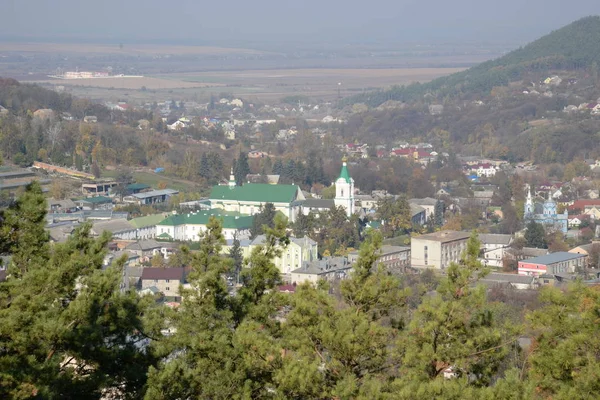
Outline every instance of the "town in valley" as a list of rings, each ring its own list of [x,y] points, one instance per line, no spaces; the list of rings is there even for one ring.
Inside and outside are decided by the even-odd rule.
[[[206,38],[178,42],[170,31],[154,42],[98,37],[45,40],[0,30],[0,397],[10,399],[74,398],[117,399],[265,398],[274,399],[506,399],[598,398],[600,278],[600,16],[582,16],[528,42],[491,40],[421,41],[348,40],[292,39],[263,40],[259,30],[221,45]]]

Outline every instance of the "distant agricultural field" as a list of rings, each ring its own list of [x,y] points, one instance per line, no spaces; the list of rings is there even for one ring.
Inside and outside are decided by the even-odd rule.
[[[41,83],[46,84],[61,85],[67,87],[86,87],[108,89],[118,89],[141,90],[144,88],[148,90],[155,90],[180,88],[184,89],[195,88],[210,86],[219,86],[219,84],[207,84],[199,82],[194,82],[181,80],[149,77],[115,77],[113,78],[67,79],[52,79],[35,81]]]
[[[333,100],[339,95],[343,97],[363,91],[417,82],[426,82],[441,76],[448,75],[465,68],[317,68],[232,70],[164,74],[138,78],[107,78],[66,80],[52,79],[36,80],[41,84],[63,86],[76,95],[106,100],[128,98],[140,101],[151,101],[174,97],[203,99],[207,101],[210,96],[224,92],[239,96],[267,102],[276,101],[290,95],[301,95],[316,99]]]

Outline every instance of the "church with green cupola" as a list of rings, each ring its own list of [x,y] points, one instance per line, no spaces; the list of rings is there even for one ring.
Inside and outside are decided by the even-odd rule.
[[[355,203],[354,192],[354,179],[350,176],[347,165],[347,159],[345,156],[342,160],[342,166],[339,177],[337,179],[334,183],[336,187],[336,195],[334,201],[335,207],[341,206],[345,208],[348,217],[354,214],[354,207]]]

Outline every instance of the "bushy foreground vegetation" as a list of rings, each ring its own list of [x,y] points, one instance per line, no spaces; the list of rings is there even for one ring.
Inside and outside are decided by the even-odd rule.
[[[600,293],[597,288],[575,285],[565,292],[549,288],[541,291],[542,307],[532,312],[487,299],[485,288],[475,283],[488,272],[477,260],[479,244],[474,233],[460,264],[453,264],[443,276],[426,280],[412,288],[374,263],[382,237],[372,233],[363,245],[351,278],[336,285],[298,286],[295,294],[279,294],[280,275],[271,260],[287,242],[285,222],[278,218],[273,228],[266,228],[266,243],[253,251],[242,273],[243,286],[232,297],[222,276],[233,266],[233,260],[220,252],[224,240],[218,220],[212,220],[201,241],[200,250],[192,255],[189,289],[183,290],[181,306],[173,309],[156,304],[153,298],[119,291],[124,259],[106,268],[102,263],[108,236],[91,239],[88,226],[81,227],[66,244],[50,244],[44,230],[45,201],[38,185],[34,183],[0,219],[0,242],[2,254],[12,253],[7,281],[0,283],[0,398],[98,398],[111,395],[115,398],[182,399],[194,398],[362,399],[509,399],[592,399],[600,390],[598,371]]]

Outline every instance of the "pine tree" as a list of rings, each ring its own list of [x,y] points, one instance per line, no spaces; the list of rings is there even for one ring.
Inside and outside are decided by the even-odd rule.
[[[221,157],[218,153],[214,152],[209,152],[207,156],[209,174],[208,181],[209,184],[213,185],[218,183],[222,177],[223,167],[223,162]]]
[[[78,171],[83,171],[83,159],[80,154],[76,154],[75,159],[75,166]]]
[[[288,161],[283,167],[281,175],[280,180],[283,179],[283,182],[287,184],[293,183],[297,183],[294,181],[296,170],[296,162],[293,160],[288,160]]]
[[[489,272],[478,259],[480,242],[474,232],[467,244],[467,249],[463,255],[460,263],[452,263],[448,268],[446,277],[442,278],[435,295],[425,297],[412,318],[405,336],[403,364],[407,373],[399,379],[398,384],[406,387],[413,392],[421,385],[431,385],[449,367],[459,377],[466,377],[474,385],[489,384],[511,347],[515,345],[516,337],[510,336],[508,331],[498,324],[493,308],[487,302],[484,286],[473,287],[477,281]]]
[[[233,262],[232,273],[235,278],[235,282],[238,283],[240,279],[240,275],[243,264],[243,254],[239,241],[236,234],[233,241],[232,246],[229,251],[229,255]]]
[[[328,292],[329,286],[323,283],[315,286],[307,284],[298,286],[283,328],[283,343],[285,351],[281,360],[283,366],[273,375],[276,387],[282,398],[362,398],[366,399],[395,398],[389,391],[390,376],[393,376],[398,357],[390,346],[398,332],[395,327],[381,323],[389,320],[392,313],[401,309],[404,303],[404,295],[397,280],[376,264],[381,244],[381,234],[375,233],[368,237],[361,249],[359,259],[352,271],[350,279],[343,281],[341,289],[343,304],[338,304]]]
[[[48,261],[49,255],[49,235],[45,229],[47,204],[40,185],[36,180],[27,186],[25,192],[7,209],[0,214],[0,254],[12,254],[12,261],[8,273],[18,278],[26,273],[30,266]]]
[[[311,212],[307,215],[301,213],[297,216],[296,220],[292,226],[295,237],[300,238],[307,236],[312,238],[317,224],[317,218],[314,213],[315,212]]]
[[[545,231],[543,225],[536,222],[532,220],[527,224],[526,231],[524,236],[528,246],[532,247],[541,248],[547,248],[547,243],[545,237]]]
[[[199,171],[199,175],[203,178],[207,180],[209,180],[211,176],[209,161],[207,156],[204,152],[201,157]]]
[[[240,152],[238,160],[234,164],[234,174],[237,186],[243,185],[246,181],[246,177],[250,172],[250,168],[248,162],[248,155],[244,152]]]
[[[434,225],[439,228],[444,225],[444,219],[445,205],[443,201],[439,199],[438,199],[435,204],[434,209]]]
[[[281,160],[279,158],[274,162],[272,170],[273,174],[277,175],[281,175],[283,172],[283,164]]]
[[[281,354],[274,337],[279,325],[272,317],[281,305],[280,295],[272,290],[280,281],[279,272],[272,260],[286,244],[285,221],[278,218],[273,229],[267,229],[265,242],[254,249],[249,261],[249,267],[242,272],[243,286],[236,296],[229,296],[224,276],[231,268],[231,259],[221,253],[221,247],[225,243],[220,222],[212,217],[202,238],[200,251],[194,258],[189,279],[191,289],[182,291],[182,306],[166,316],[175,330],[173,334],[155,343],[154,347],[164,361],[150,369],[148,390],[146,395],[147,399],[181,398],[260,398],[268,396],[272,380],[271,375],[277,368],[276,358]]]
[[[275,218],[276,214],[276,210],[273,203],[267,203],[263,206],[265,207],[261,206],[259,213],[255,214],[253,220],[252,226],[250,230],[251,238],[253,239],[265,232],[265,227],[272,228],[274,227]]]
[[[90,237],[90,224],[78,228],[65,244],[43,245],[44,257],[28,257],[27,268],[10,270],[6,282],[0,283],[0,392],[1,398],[98,398],[111,392],[117,397],[136,396],[142,394],[146,379],[146,369],[155,362],[151,354],[143,350],[146,330],[142,317],[149,301],[133,293],[119,293],[124,259],[104,270],[103,263],[109,234],[95,240]],[[45,221],[38,221],[36,226],[31,222],[20,226],[22,237],[30,237],[45,225]],[[41,250],[30,250],[23,247],[40,245],[41,239],[35,242],[20,241],[19,254],[33,254]]]
[[[543,288],[539,297],[544,306],[531,314],[532,327],[535,334],[535,346],[529,358],[531,368],[529,374],[531,380],[529,398],[535,399],[550,398],[564,399],[571,398],[595,398],[600,391],[600,382],[597,378],[600,367],[600,361],[597,356],[600,351],[600,329],[598,325],[598,310],[600,306],[600,293],[595,287],[586,287],[582,284],[575,284],[565,292],[556,288]]]

